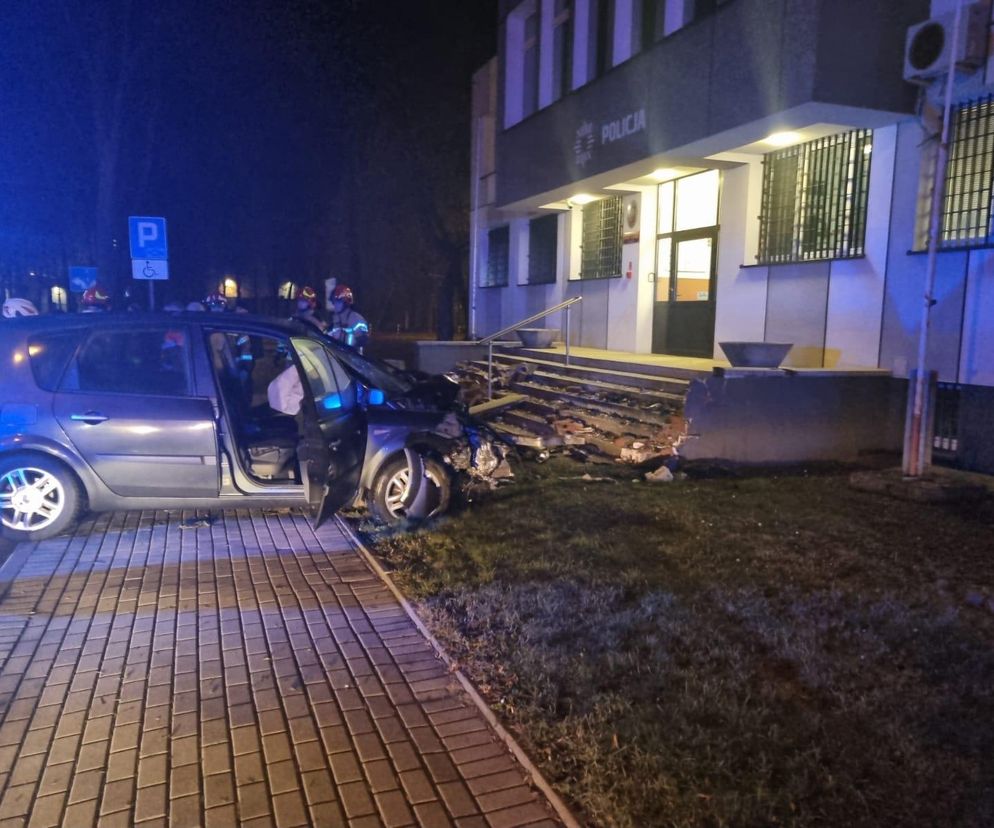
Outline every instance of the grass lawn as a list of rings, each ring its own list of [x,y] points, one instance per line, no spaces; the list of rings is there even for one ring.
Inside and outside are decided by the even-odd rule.
[[[434,631],[582,820],[602,826],[705,826],[800,825],[841,826],[994,825],[994,610],[973,604],[994,594],[994,505],[922,505],[855,491],[847,486],[848,470],[693,478],[669,484],[634,483],[631,468],[590,466],[555,458],[545,465],[517,464],[518,481],[463,512],[416,533],[391,535],[362,525],[372,546]],[[575,479],[587,472],[610,482]]]

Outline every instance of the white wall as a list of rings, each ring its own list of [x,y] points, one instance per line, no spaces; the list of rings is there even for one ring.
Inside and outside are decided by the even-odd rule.
[[[754,265],[758,241],[758,218],[760,211],[762,180],[762,165],[758,159],[724,171],[722,177],[716,282],[717,286],[714,358],[725,359],[718,345],[718,341],[763,341],[765,331],[768,278],[769,268]]]
[[[639,350],[638,331],[638,298],[640,283],[638,276],[640,269],[640,250],[644,250],[646,246],[640,243],[642,237],[640,224],[640,241],[624,244],[622,250],[621,279],[608,279],[608,308],[611,322],[608,329],[607,346],[610,350],[634,352]],[[649,200],[639,193],[624,196],[625,203],[630,199],[643,203]],[[641,216],[641,204],[639,210]]]
[[[641,353],[651,353],[655,286],[653,279],[656,267],[655,258],[657,219],[657,188],[653,186],[642,189],[640,204],[640,212],[641,218],[637,286],[635,329],[635,346],[632,350]]]
[[[541,0],[539,48],[539,84],[538,105],[539,109],[549,106],[553,101],[553,86],[552,82],[553,68],[553,24],[554,0]]]
[[[612,66],[616,66],[628,60],[633,55],[634,35],[633,30],[634,12],[634,4],[642,0],[615,0],[615,17],[613,31]]]
[[[880,347],[881,327],[887,260],[897,130],[896,126],[874,130],[868,195],[865,258],[832,261],[831,265],[826,329],[824,366],[829,368],[876,367]]]
[[[574,40],[573,63],[573,89],[578,88],[586,83],[590,77],[590,69],[588,65],[589,53],[588,43],[589,39],[590,0],[576,0],[574,6],[574,15],[573,26]]]
[[[959,367],[959,381],[967,384],[994,385],[994,250],[978,250],[970,252],[963,319],[963,339]]]

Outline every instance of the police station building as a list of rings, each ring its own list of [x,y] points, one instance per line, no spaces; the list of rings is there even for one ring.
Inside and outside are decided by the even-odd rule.
[[[942,115],[943,79],[952,51],[956,65],[952,127],[928,364],[969,409],[994,408],[994,266],[991,218],[994,174],[994,67],[988,48],[990,3],[963,3],[959,32],[953,30],[956,0],[530,0],[504,0],[499,5],[499,54],[474,76],[471,331],[480,337],[579,294],[571,326],[571,344],[610,351],[724,359],[718,341],[792,342],[786,366],[819,369],[884,369],[904,377],[915,364],[927,258],[928,210]]]

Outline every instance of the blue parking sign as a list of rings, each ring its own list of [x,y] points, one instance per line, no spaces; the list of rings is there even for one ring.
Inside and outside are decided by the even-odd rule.
[[[96,284],[97,280],[97,267],[71,266],[69,269],[69,286],[71,291],[76,292],[83,292]]]
[[[166,220],[162,217],[140,217],[131,216],[129,220],[129,236],[131,255],[131,259],[154,260],[168,260],[168,254],[166,230]]]

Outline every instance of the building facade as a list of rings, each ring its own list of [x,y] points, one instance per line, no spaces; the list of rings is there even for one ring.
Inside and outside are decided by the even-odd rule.
[[[928,212],[944,89],[934,49],[946,48],[926,31],[915,55],[906,54],[908,28],[932,19],[951,43],[954,0],[519,0],[499,3],[499,54],[474,76],[471,331],[481,337],[572,296],[583,295],[571,328],[571,343],[617,351],[722,358],[719,341],[791,342],[789,366],[830,369],[882,368],[904,377],[915,364],[925,283]],[[994,260],[991,206],[994,190],[994,64],[987,44],[991,14],[989,2],[963,5],[952,134],[927,362],[943,382],[989,403],[994,380]]]

